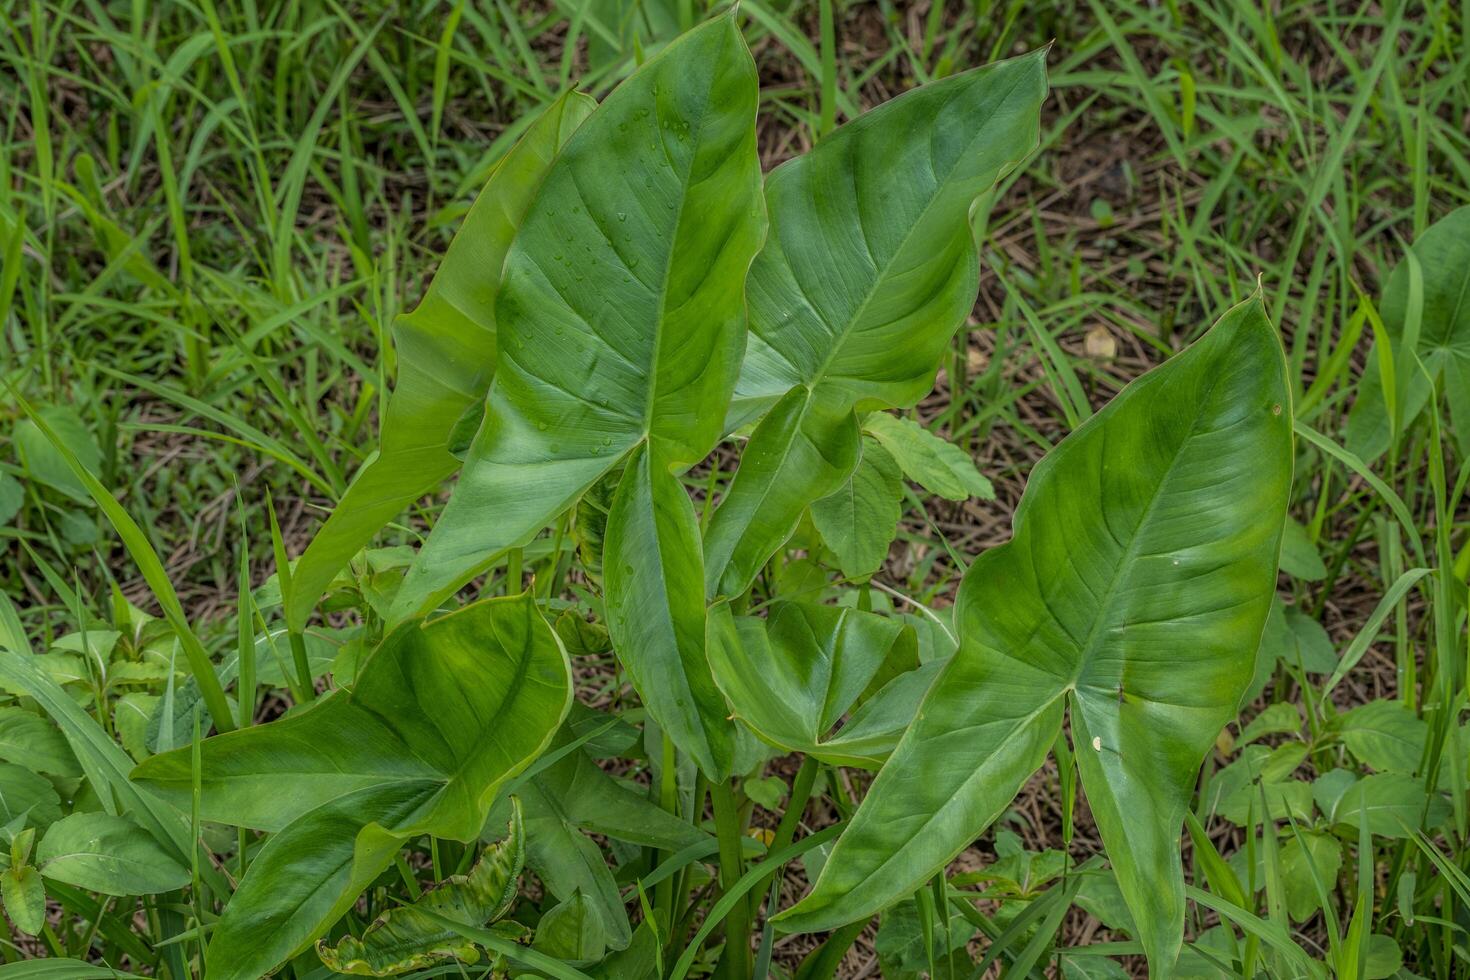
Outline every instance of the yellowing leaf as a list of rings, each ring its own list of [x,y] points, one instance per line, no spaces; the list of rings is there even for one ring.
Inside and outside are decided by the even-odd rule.
[[[346,935],[333,947],[319,940],[316,950],[324,965],[340,973],[380,977],[426,967],[447,958],[474,964],[479,958],[477,946],[425,912],[470,926],[483,926],[506,914],[515,899],[517,881],[524,861],[525,843],[519,804],[513,798],[508,836],[502,842],[487,847],[468,874],[449,877],[410,905],[388,909],[365,930],[361,939]]]

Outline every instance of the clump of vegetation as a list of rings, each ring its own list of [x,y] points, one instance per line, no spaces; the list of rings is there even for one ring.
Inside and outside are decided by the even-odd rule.
[[[809,13],[756,3],[698,19],[691,5],[598,5],[536,21],[459,4],[444,23],[429,70],[392,60],[383,20],[215,10],[164,59],[152,38],[201,12],[63,13],[55,33],[34,6],[5,49],[29,87],[10,118],[32,135],[16,202],[0,208],[0,324],[18,355],[5,377],[12,459],[0,473],[0,505],[16,559],[0,606],[0,898],[11,932],[0,976],[544,976],[556,978],[1126,976],[1451,977],[1461,972],[1470,920],[1465,495],[1470,479],[1470,206],[1427,162],[1470,173],[1446,113],[1470,103],[1451,19],[1413,33],[1402,10],[1364,23],[1387,34],[1330,136],[1271,282],[1208,216],[1264,158],[1181,62],[1168,69],[1178,104],[1165,104],[1126,35],[1186,31],[1184,14],[1086,12],[1101,49],[1027,48],[1011,23],[977,52],[961,36],[984,18],[934,5],[906,40],[896,16],[877,27],[908,65],[903,94],[857,102],[839,80],[836,11],[824,0]],[[1164,137],[1159,157],[1208,174],[1198,220],[1172,224],[1173,269],[1196,284],[1125,335],[1156,367],[1119,371],[1118,306],[1075,337],[1095,298],[1046,239],[1038,171],[1090,102],[1072,103],[1081,61],[1103,49]],[[1339,174],[1367,114],[1408,140],[1412,230],[1377,289],[1355,270]],[[381,166],[360,152],[376,118],[345,109],[366,74],[410,124],[434,226],[457,229],[422,291],[406,285]],[[83,76],[55,66],[106,42],[131,87],[130,128],[52,145],[53,87]],[[1200,7],[1306,139],[1275,24]],[[444,138],[452,73],[471,67],[515,108],[481,160]],[[320,89],[253,100],[260,34],[340,29],[337,55],[286,45]],[[236,473],[174,461],[133,475],[118,439],[215,445]],[[256,193],[259,227],[199,232],[225,166]],[[131,229],[101,178],[147,160],[152,225]],[[215,543],[207,560],[157,548],[211,490]],[[999,200],[1024,187],[1042,278],[1017,261]],[[773,44],[816,80],[810,111],[762,80]],[[1378,87],[1403,96],[1395,43],[1423,44],[1416,110],[1374,102]],[[102,257],[90,288],[56,284],[78,226]],[[301,237],[307,188],[342,217],[332,249]],[[167,352],[104,358],[119,324],[138,320]],[[1008,526],[981,543],[954,530],[1013,501]],[[1101,196],[1085,207],[1094,233],[1129,235]],[[772,110],[803,141],[771,153],[762,122]],[[207,109],[181,153],[169,107]],[[391,355],[377,372],[359,349],[366,323]],[[1206,124],[1237,146],[1223,158],[1197,134]],[[1307,249],[1318,223],[1334,248]],[[147,245],[167,230],[168,262]]]

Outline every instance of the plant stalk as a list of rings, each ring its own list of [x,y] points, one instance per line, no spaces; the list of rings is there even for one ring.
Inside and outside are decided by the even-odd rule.
[[[506,595],[518,595],[522,590],[523,574],[522,567],[523,553],[521,548],[514,548],[507,553],[506,590]]]
[[[289,640],[294,666],[297,676],[301,695],[306,703],[314,701],[316,694],[303,634],[295,630],[289,630]]]
[[[779,822],[768,850],[772,852],[782,849],[791,843],[810,797],[821,764],[812,756],[805,756],[794,779],[788,804]]]
[[[742,838],[738,804],[730,781],[711,782],[710,790],[713,803],[720,856],[720,882],[723,892],[732,889],[743,873]],[[725,920],[726,940],[722,963],[726,980],[749,980],[753,968],[749,944],[750,914],[748,904],[741,901],[735,903]]]
[[[676,752],[672,741],[665,732],[662,736],[662,749],[660,779],[660,806],[671,814],[677,815],[678,795],[677,791]],[[654,901],[655,913],[659,920],[659,927],[667,935],[672,935],[675,913],[673,904],[675,876],[670,875],[655,886]],[[655,866],[663,854],[655,851]]]

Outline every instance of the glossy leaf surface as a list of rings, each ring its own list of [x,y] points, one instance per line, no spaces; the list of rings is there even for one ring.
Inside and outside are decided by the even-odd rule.
[[[1291,470],[1291,418],[1282,349],[1258,296],[1230,310],[1200,341],[1133,383],[1037,464],[1015,515],[1013,540],[978,557],[964,578],[954,613],[961,646],[930,689],[916,720],[880,773],[809,896],[781,918],[787,929],[818,930],[862,918],[917,888],[992,822],[1043,760],[1068,706],[1083,786],[1146,952],[1159,975],[1167,974],[1179,952],[1184,902],[1179,833],[1198,766],[1248,683],[1273,591]]]
[[[712,598],[718,595],[738,595],[751,583],[772,554],[792,535],[807,505],[841,490],[860,456],[860,432],[856,415],[848,408],[826,402],[804,387],[796,387],[780,399],[756,427],[742,452],[739,468],[704,537],[706,595]]]
[[[294,569],[286,616],[293,629],[300,630],[331,578],[386,524],[422,495],[433,490],[460,466],[447,447],[454,427],[467,410],[484,399],[497,360],[494,304],[507,251],[557,152],[597,104],[588,96],[571,92],[542,112],[496,167],[464,219],[418,307],[396,320],[394,338],[399,374],[381,425],[379,449],[360,469],[326,524],[320,529]]]
[[[565,961],[590,962],[601,958],[607,947],[602,919],[592,904],[578,891],[549,910],[537,925],[533,945],[537,950]]]
[[[361,669],[354,690],[325,697],[310,708],[280,721],[204,741],[201,814],[207,820],[277,831],[252,864],[211,939],[211,976],[253,978],[320,936],[389,861],[404,838],[425,833],[464,841],[477,837],[494,793],[541,752],[565,717],[572,693],[566,653],[529,596],[484,600],[429,622],[404,624],[388,636]],[[136,770],[135,777],[182,803],[189,799],[190,757],[187,748],[151,758]]]
[[[978,264],[969,206],[1038,142],[1040,104],[1047,90],[1042,51],[924,85],[860,116],[823,139],[812,151],[776,169],[765,183],[772,228],[747,283],[751,335],[731,419],[740,423],[800,389],[803,404],[779,426],[758,426],[744,452],[762,465],[740,469],[706,534],[708,594],[738,596],[794,528],[807,504],[835,492],[856,462],[856,440],[843,441],[852,428],[806,422],[805,412],[830,420],[858,409],[911,406],[930,388],[940,355],[970,310],[978,288]],[[800,467],[785,462],[794,450],[830,461],[839,474],[829,481],[790,478]]]
[[[688,466],[704,456],[718,439],[745,343],[743,283],[765,227],[754,128],[757,88],[754,64],[732,17],[723,15],[679,37],[614,90],[573,136],[553,164],[506,260],[496,311],[499,348],[488,408],[452,498],[406,579],[394,610],[400,618],[432,607],[504,553],[535,535],[632,449],[645,442],[658,467]]]
[[[650,450],[638,449],[619,483],[608,519],[603,557],[608,625],[615,648],[648,709],[674,741],[713,779],[726,778],[734,758],[737,735],[706,660],[702,560],[698,525],[689,496],[677,478],[656,463]]]
[[[585,967],[584,972],[595,980],[657,980],[659,975],[660,955],[657,935],[652,926],[645,921],[634,931],[631,941],[625,949],[613,953],[594,966]]]

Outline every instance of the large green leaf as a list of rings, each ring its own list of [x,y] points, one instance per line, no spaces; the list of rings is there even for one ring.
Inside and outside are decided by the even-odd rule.
[[[715,678],[739,718],[760,737],[786,751],[807,753],[832,764],[877,768],[889,754],[912,718],[937,665],[899,675],[862,705],[833,737],[826,734],[842,720],[890,659],[915,659],[913,631],[899,621],[852,609],[799,602],[776,603],[767,619],[732,615],[726,602],[711,609],[709,655]],[[907,658],[895,655],[894,647],[908,644]]]
[[[706,595],[738,595],[752,582],[770,556],[792,535],[806,505],[839,492],[861,457],[859,422],[851,409],[798,385],[780,399],[755,428],[742,453],[739,468],[704,537]]]
[[[1402,425],[1407,426],[1423,411],[1431,393],[1430,380],[1439,385],[1461,453],[1470,452],[1470,207],[1462,207],[1432,225],[1413,243],[1412,252],[1420,275],[1419,295],[1416,301],[1411,262],[1407,257],[1395,267],[1385,287],[1381,305],[1382,321],[1392,349]],[[1378,358],[1370,355],[1358,389],[1358,397],[1348,418],[1347,448],[1369,462],[1387,450],[1393,437]],[[1405,333],[1412,326],[1417,328],[1417,341],[1412,352],[1406,350]]]
[[[533,945],[538,951],[565,961],[587,963],[601,958],[607,948],[607,939],[602,918],[593,904],[578,890],[548,911],[537,924]]]
[[[393,333],[399,374],[382,422],[379,450],[363,465],[325,525],[320,529],[295,567],[286,612],[289,625],[299,631],[333,576],[380,528],[421,495],[433,490],[460,465],[447,447],[456,421],[484,399],[496,360],[495,300],[507,251],[557,152],[595,107],[595,99],[570,92],[544,111],[498,164],[466,216],[418,307],[397,319]]]
[[[150,895],[182,888],[190,882],[190,871],[173,858],[167,850],[131,819],[102,812],[79,812],[64,817],[49,828],[38,846],[36,858],[38,869],[44,877],[104,894],[117,896]]]
[[[583,972],[597,980],[657,980],[661,961],[659,942],[655,928],[646,919],[634,932],[631,941],[627,947],[606,957],[599,963],[585,968]]]
[[[209,739],[202,743],[201,814],[207,820],[277,831],[255,860],[215,931],[208,951],[212,977],[256,977],[320,936],[391,859],[404,838],[424,834],[469,841],[477,837],[495,793],[541,752],[565,717],[571,696],[569,664],[561,644],[528,595],[485,600],[426,623],[410,622],[393,631],[363,665],[352,693],[337,693],[284,720]],[[169,798],[189,799],[191,775],[189,748],[150,758],[134,774]]]
[[[432,965],[438,961],[451,958],[468,963],[478,962],[478,951],[474,944],[425,913],[429,912],[471,926],[480,927],[506,914],[515,899],[518,879],[525,858],[525,838],[519,805],[512,799],[508,834],[505,840],[486,849],[468,874],[451,876],[410,905],[386,910],[365,931],[361,939],[346,935],[333,947],[320,940],[316,949],[325,966],[340,973],[382,977]]]
[[[527,866],[541,879],[551,897],[562,899],[579,892],[593,903],[603,923],[604,930],[614,948],[626,945],[631,938],[632,930],[617,882],[601,847],[562,815],[560,808],[564,801],[545,792],[534,779],[520,791],[525,809],[528,834]]]
[[[1257,296],[1229,311],[1203,339],[1130,385],[1036,466],[1015,517],[1013,540],[978,557],[964,578],[954,614],[961,642],[838,843],[810,896],[781,917],[786,929],[820,930],[865,917],[914,890],[970,843],[997,816],[1043,760],[1068,706],[1080,772],[1092,811],[1156,975],[1167,975],[1179,951],[1184,901],[1178,837],[1198,767],[1248,682],[1272,596],[1291,471],[1291,415],[1282,348]]]
[[[812,151],[776,169],[765,184],[772,229],[751,270],[747,287],[751,335],[730,420],[743,423],[768,406],[776,406],[751,435],[742,464],[706,534],[708,595],[744,593],[765,561],[789,538],[807,505],[838,490],[857,461],[857,422],[852,409],[909,406],[929,389],[942,352],[971,309],[978,289],[978,261],[970,220],[971,203],[1037,144],[1040,105],[1046,91],[1043,51],[925,85],[861,116],[824,138]]]
[[[736,733],[704,662],[700,556],[692,506],[673,473],[703,458],[718,440],[745,342],[743,281],[765,228],[754,133],[757,87],[754,63],[730,14],[685,34],[612,93],[568,144],[550,171],[508,257],[496,313],[503,338],[488,410],[453,498],[406,578],[394,609],[400,615],[435,604],[510,547],[527,541],[610,469],[628,460],[609,517],[603,558],[612,641],[653,717],[711,778],[724,778],[735,756]]]
[[[735,756],[737,733],[710,670],[705,651],[706,622],[699,527],[690,499],[680,482],[647,451],[639,449],[620,482],[608,519],[603,557],[608,627],[616,650],[648,710],[679,747],[688,752],[711,780],[727,778]]]
[[[391,864],[423,806],[431,783],[385,783],[342,796],[318,806],[273,835],[255,858],[220,919],[205,953],[209,980],[253,980],[308,946],[346,912],[374,879]]]
[[[507,257],[496,309],[499,349],[486,417],[471,447],[453,496],[403,583],[393,612],[398,619],[432,607],[494,562],[506,549],[523,544],[568,508],[582,492],[636,447],[647,442],[654,467],[688,466],[703,457],[718,439],[745,343],[743,282],[765,227],[754,128],[757,93],[755,66],[732,17],[726,14],[681,36],[617,87],[576,132],[553,163]]]

